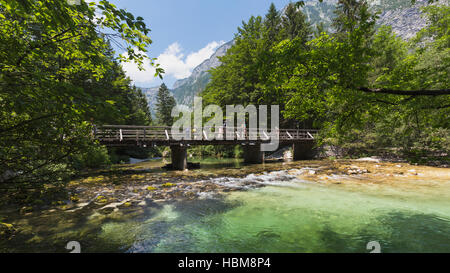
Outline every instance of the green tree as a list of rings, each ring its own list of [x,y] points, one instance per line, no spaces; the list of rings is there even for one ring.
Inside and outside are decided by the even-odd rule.
[[[432,6],[424,9],[430,22],[427,28],[420,32],[417,38],[408,43],[396,36],[389,27],[382,27],[377,30],[375,26],[377,15],[370,12],[366,1],[340,0],[338,4],[334,24],[338,32],[326,33],[320,31],[310,40],[311,31],[299,8],[301,4],[288,6],[282,20],[280,40],[269,39],[276,11],[273,5],[264,20],[260,17],[252,17],[238,29],[233,47],[221,59],[222,65],[211,71],[212,79],[203,94],[205,101],[221,105],[232,104],[279,104],[283,115],[281,126],[303,126],[321,129],[322,141],[340,147],[350,154],[376,152],[380,147],[387,148],[394,147],[404,155],[416,157],[449,150],[448,138],[449,130],[449,70],[450,60],[448,26],[450,16],[448,6]]]
[[[160,87],[157,96],[156,113],[158,120],[159,123],[168,126],[172,126],[173,122],[173,117],[171,116],[172,110],[176,105],[176,102],[174,98],[165,84],[163,83]]]
[[[152,119],[150,110],[147,99],[142,90],[134,86],[133,86],[131,94],[130,103],[131,107],[130,108],[131,113],[127,122],[127,124],[140,125],[144,125],[148,126],[152,124]]]
[[[264,22],[265,33],[267,38],[268,39],[275,42],[275,41],[279,40],[279,38],[281,27],[281,16],[276,7],[272,2],[269,9],[265,17]]]
[[[309,25],[304,14],[292,4],[288,6],[287,13],[280,18],[280,14],[272,3],[264,20],[259,16],[250,18],[247,22],[243,22],[235,37],[235,43],[221,59],[222,65],[211,70],[212,79],[203,93],[203,97],[206,103],[214,103],[223,106],[230,104],[256,105],[265,104],[280,104],[282,111],[284,98],[280,92],[279,81],[275,79],[278,75],[273,73],[278,64],[272,48],[283,40],[292,38],[304,46],[311,33]],[[289,60],[297,59],[297,55],[290,55]]]
[[[286,34],[287,39],[291,40],[298,37],[306,43],[310,38],[312,32],[311,27],[307,20],[306,16],[301,10],[296,7],[294,3],[290,3],[286,8],[285,13],[282,19],[282,25],[284,30]]]
[[[361,15],[363,14],[361,9],[368,9],[367,1],[363,0],[339,0],[335,12],[335,17],[332,25],[336,30],[338,32],[350,32],[358,27],[358,23],[362,21]]]
[[[113,40],[127,50],[127,54],[118,58],[123,61],[135,61],[140,65],[145,57],[146,47],[152,42],[148,36],[149,30],[141,17],[135,17],[130,13],[104,0],[97,3],[81,1],[81,5],[69,5],[67,1],[51,0],[42,1],[28,0],[18,1],[0,0],[0,48],[1,52],[0,61],[0,179],[5,186],[27,188],[38,188],[47,182],[62,182],[71,174],[72,164],[71,157],[89,151],[94,143],[91,133],[91,122],[115,120],[121,118],[119,111],[126,107],[126,94],[130,89],[129,83],[118,64],[108,42]],[[117,102],[101,94],[102,90],[110,89]],[[106,113],[98,114],[95,110],[111,110],[112,119]],[[157,74],[164,72],[157,66]],[[98,12],[103,16],[95,16]]]
[[[407,155],[421,155],[448,150],[448,143],[445,136],[448,132],[449,124],[445,118],[448,114],[448,93],[445,89],[448,84],[448,74],[449,56],[448,47],[435,48],[444,44],[445,36],[436,33],[445,33],[447,27],[445,7],[433,7],[429,11],[431,25],[419,34],[417,44],[409,45],[393,34],[390,28],[383,27],[373,36],[375,17],[363,7],[344,20],[350,27],[334,35],[324,34],[309,42],[307,51],[296,40],[283,42],[274,48],[277,64],[273,72],[274,82],[278,82],[286,100],[284,116],[302,121],[313,119],[316,127],[321,128],[325,141],[345,148],[350,153],[369,151],[381,147],[398,147]],[[421,39],[424,35],[429,37],[429,33],[433,33],[433,39]]]

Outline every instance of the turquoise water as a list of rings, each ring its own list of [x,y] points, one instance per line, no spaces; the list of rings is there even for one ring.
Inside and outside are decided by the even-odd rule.
[[[369,252],[366,248],[368,241],[379,241],[383,252],[450,252],[450,205],[448,196],[440,195],[432,197],[391,188],[379,189],[375,192],[362,186],[356,189],[347,189],[339,186],[295,181],[242,192],[234,192],[221,199],[208,199],[163,205],[156,214],[140,222],[111,223],[104,225],[101,234],[105,239],[115,237],[130,226],[137,228],[132,245],[126,252]]]
[[[250,181],[256,181],[265,187],[249,187],[244,191],[235,191],[218,195],[205,193],[197,200],[162,203],[149,202],[145,207],[125,210],[105,216],[93,211],[75,212],[59,214],[52,213],[14,222],[15,226],[27,226],[28,230],[7,241],[0,241],[0,252],[67,252],[64,245],[69,241],[80,241],[83,252],[293,252],[370,252],[365,248],[370,241],[380,242],[382,252],[450,252],[450,201],[449,197],[450,181],[400,181],[396,183],[356,182],[342,178],[342,184],[322,183],[318,181],[306,181],[284,172],[274,172],[263,175],[251,175],[244,178],[216,179],[211,181],[232,186],[246,185]]]

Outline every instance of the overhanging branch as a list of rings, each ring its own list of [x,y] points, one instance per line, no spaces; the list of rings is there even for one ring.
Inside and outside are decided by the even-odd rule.
[[[359,88],[358,90],[368,93],[390,94],[398,95],[413,96],[433,96],[446,95],[450,95],[450,89],[432,90],[402,90],[382,89],[372,89],[364,87],[365,88]]]

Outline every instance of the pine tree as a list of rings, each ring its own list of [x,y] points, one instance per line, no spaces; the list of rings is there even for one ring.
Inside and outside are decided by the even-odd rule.
[[[366,1],[362,0],[339,0],[337,6],[336,10],[334,12],[336,16],[334,20],[332,25],[338,33],[347,32],[352,32],[356,27],[359,20],[360,22],[361,13],[364,8],[368,8]]]
[[[308,23],[306,15],[299,9],[298,9],[294,3],[290,3],[286,8],[285,14],[282,18],[282,25],[288,39],[301,38],[306,42],[310,37],[312,32],[310,24]]]
[[[156,115],[158,119],[158,122],[164,125],[168,126],[172,126],[173,122],[173,118],[171,115],[172,109],[176,106],[176,102],[174,98],[165,84],[164,83],[160,86],[157,97],[156,111]]]
[[[315,27],[314,34],[315,39],[316,38],[320,37],[323,32],[327,33],[327,31],[323,22],[318,23]]]
[[[152,119],[150,110],[147,99],[145,95],[140,88],[133,86],[131,90],[130,96],[130,107],[131,113],[128,122],[129,124],[138,125],[151,125]]]
[[[264,22],[264,26],[266,33],[266,37],[271,41],[276,42],[280,32],[281,18],[280,14],[277,10],[274,4],[275,3],[272,3],[265,17]]]

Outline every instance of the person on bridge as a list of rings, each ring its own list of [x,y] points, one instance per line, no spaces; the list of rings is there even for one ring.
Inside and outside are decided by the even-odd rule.
[[[224,127],[222,126],[223,127],[219,127],[218,135],[217,138],[220,139],[224,139]]]
[[[190,128],[186,128],[185,131],[185,140],[190,140],[191,134],[191,129]]]
[[[246,139],[246,126],[245,122],[241,125],[241,129],[242,139]]]
[[[227,133],[226,126],[227,128],[227,123],[226,119],[223,123],[223,129],[224,135],[223,139],[226,140]]]

